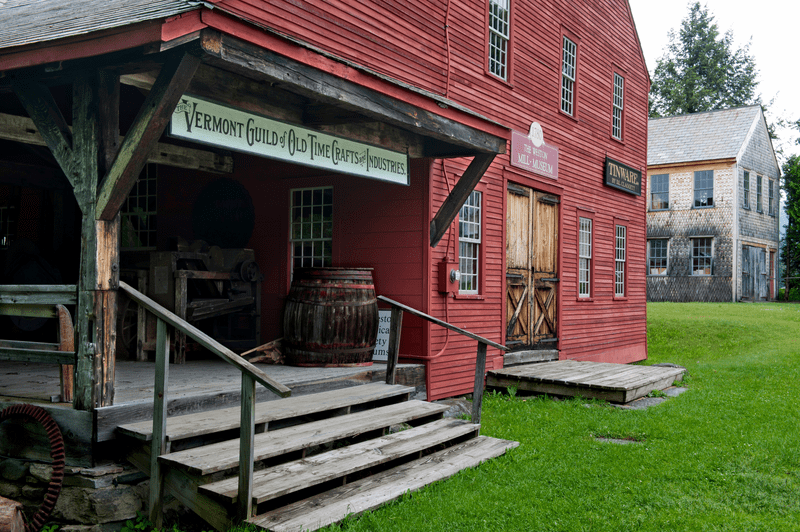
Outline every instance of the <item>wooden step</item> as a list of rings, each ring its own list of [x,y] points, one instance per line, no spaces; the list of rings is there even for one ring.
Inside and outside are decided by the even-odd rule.
[[[411,424],[439,419],[447,409],[447,405],[429,403],[414,400],[372,409],[341,417],[333,421],[329,419],[303,424],[255,435],[254,461],[260,461],[316,446],[384,429],[396,424],[407,423]],[[239,462],[239,440],[235,439],[161,456],[159,460],[167,466],[181,468],[194,475],[205,476],[216,472],[237,469]]]
[[[253,480],[253,503],[259,504],[278,497],[333,480],[398,459],[426,451],[461,438],[477,434],[481,426],[459,419],[442,419],[403,431],[283,464],[255,472]],[[238,477],[199,486],[198,491],[231,504],[237,499]]]
[[[415,390],[413,387],[380,383],[374,383],[313,394],[259,403],[256,406],[256,432],[271,429],[274,424],[286,425],[295,420],[309,416],[328,417],[335,415],[346,414],[353,410],[364,409],[396,402],[406,401]],[[235,407],[171,417],[167,418],[167,440],[173,442],[238,428],[240,421],[240,407]],[[119,433],[144,441],[150,441],[152,437],[152,420],[119,426],[117,429]]]
[[[480,436],[457,445],[377,474],[334,489],[325,493],[252,518],[247,521],[257,526],[275,532],[291,532],[317,529],[339,521],[350,515],[356,515],[375,508],[400,497],[407,492],[417,490],[434,482],[448,478],[464,469],[476,466],[490,459],[504,454],[507,450],[519,446],[516,442]]]

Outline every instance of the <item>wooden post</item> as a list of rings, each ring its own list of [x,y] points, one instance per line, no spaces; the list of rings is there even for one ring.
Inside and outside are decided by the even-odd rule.
[[[136,352],[136,361],[147,361],[148,357],[144,350],[144,343],[146,336],[146,322],[147,316],[145,308],[141,305],[137,305],[137,325],[136,329],[137,333]],[[137,290],[143,294],[147,294],[147,271],[137,270]]]
[[[391,323],[387,351],[386,383],[391,385],[395,384],[395,376],[399,353],[399,348],[402,328],[403,310],[392,305],[391,312]]]
[[[481,412],[484,387],[486,360],[487,344],[478,341],[477,355],[476,360],[475,379],[473,395],[472,416],[472,422],[479,425],[481,421]]]
[[[167,397],[169,362],[169,345],[170,341],[166,323],[158,318],[157,324],[156,355],[154,393],[153,428],[152,433],[150,463],[149,520],[158,529],[162,527],[163,517],[162,506],[163,488],[164,484],[158,457],[167,452],[166,441]]]
[[[187,277],[174,277],[175,293],[175,313],[181,320],[186,320],[188,298],[187,291]],[[185,364],[186,334],[176,329],[175,342],[174,363],[179,364]]]
[[[244,521],[252,516],[252,503],[254,456],[255,412],[255,388],[256,382],[252,375],[242,371],[241,409],[240,432],[240,452],[238,496],[237,501],[239,520]]]

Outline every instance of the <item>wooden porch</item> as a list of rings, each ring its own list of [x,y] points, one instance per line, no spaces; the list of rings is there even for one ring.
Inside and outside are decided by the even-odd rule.
[[[487,372],[487,387],[515,387],[519,390],[537,393],[565,396],[577,396],[599,399],[617,403],[627,403],[644,396],[655,390],[662,390],[670,386],[684,374],[686,368],[678,367],[631,365],[569,360],[524,365]]]

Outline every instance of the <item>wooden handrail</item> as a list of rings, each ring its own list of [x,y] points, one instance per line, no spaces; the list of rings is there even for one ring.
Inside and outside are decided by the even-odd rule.
[[[291,389],[272,379],[261,370],[212,338],[132,287],[123,281],[120,281],[120,287],[132,300],[141,305],[160,319],[191,338],[226,362],[238,368],[241,372],[250,374],[258,382],[281,397],[287,397],[291,395]]]
[[[396,367],[399,354],[400,335],[402,326],[402,313],[406,312],[478,341],[475,376],[473,395],[472,423],[480,424],[487,346],[489,345],[503,351],[510,351],[507,347],[438,319],[422,312],[383,296],[378,296],[377,299],[392,306],[392,312],[390,332],[387,350],[388,357],[387,361],[386,378],[387,384],[394,384]]]
[[[239,476],[239,490],[237,500],[239,518],[244,521],[252,515],[252,491],[254,466],[255,400],[256,381],[283,398],[292,394],[290,389],[268,377],[265,373],[209,336],[121,280],[120,288],[134,301],[155,315],[157,320],[156,361],[156,376],[154,388],[154,408],[150,471],[150,521],[160,528],[163,520],[162,507],[164,480],[157,457],[167,452],[166,432],[167,402],[166,398],[169,363],[169,334],[168,325],[190,337],[208,350],[240,370],[242,375],[241,398]]]

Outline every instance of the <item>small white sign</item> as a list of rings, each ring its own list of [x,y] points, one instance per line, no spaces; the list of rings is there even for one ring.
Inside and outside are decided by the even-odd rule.
[[[285,123],[184,94],[171,117],[169,133],[173,137],[308,166],[369,178],[409,185],[408,154],[393,151],[326,134],[318,131]]]
[[[373,361],[388,361],[388,345],[391,322],[391,310],[379,310],[379,324],[376,345],[373,356]]]

